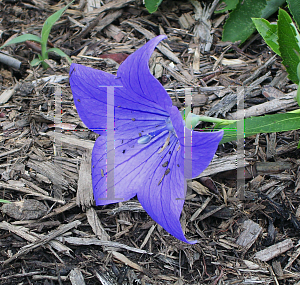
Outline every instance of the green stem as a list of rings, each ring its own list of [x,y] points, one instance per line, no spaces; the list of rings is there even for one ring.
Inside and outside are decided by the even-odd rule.
[[[48,59],[47,48],[47,42],[43,42],[42,40],[41,45],[41,52],[42,60]]]
[[[44,60],[48,59],[47,44],[47,40],[46,42],[42,41],[41,42],[41,53],[42,65],[44,69],[50,68],[49,67],[49,65],[45,62],[44,61]]]
[[[199,121],[207,122],[216,123],[223,123],[230,124],[235,122],[238,120],[229,120],[216,118],[212,117],[204,116],[199,116]]]

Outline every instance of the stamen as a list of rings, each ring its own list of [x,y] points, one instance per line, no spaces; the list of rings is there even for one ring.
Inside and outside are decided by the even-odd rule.
[[[137,142],[140,144],[146,144],[150,142],[152,138],[153,138],[165,131],[169,131],[169,137],[170,137],[170,132],[174,132],[174,129],[171,121],[170,118],[167,118],[165,122],[166,123],[164,127],[153,132],[151,132],[145,135],[140,137]],[[171,140],[170,139],[170,138],[167,139]],[[162,152],[163,150],[163,149],[161,150]]]
[[[167,169],[160,180],[158,184],[158,187],[160,185],[163,179],[166,175],[170,173],[170,168],[167,168]]]
[[[170,130],[167,138],[166,141],[162,147],[158,152],[159,154],[169,145],[170,141],[170,135],[171,133]]]

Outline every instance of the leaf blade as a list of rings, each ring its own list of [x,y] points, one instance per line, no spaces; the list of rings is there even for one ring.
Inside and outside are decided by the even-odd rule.
[[[267,0],[267,5],[262,12],[262,18],[268,19],[267,18],[277,11],[279,10],[277,9],[287,1],[285,0]]]
[[[74,1],[74,0],[71,2],[63,8],[59,10],[47,18],[43,26],[41,34],[41,42],[42,44],[46,44],[51,30],[56,21],[59,19],[64,12]]]
[[[262,18],[252,18],[252,20],[257,30],[267,44],[276,54],[280,55],[278,40],[277,25],[278,24],[272,24],[268,21]]]
[[[59,55],[59,56],[64,57],[68,60],[69,63],[72,63],[72,61],[70,57],[68,55],[58,48],[51,48],[47,50],[48,54],[50,52],[54,52]]]
[[[298,112],[290,112],[282,114],[267,115],[258,117],[253,117],[244,119],[244,125],[245,137],[248,137],[260,133],[269,133],[287,131],[300,129],[300,117],[299,108]],[[244,137],[244,136],[237,137],[237,131],[236,129],[237,123],[233,123],[225,128],[223,128],[224,132],[223,138],[220,144],[227,142],[233,141]]]
[[[288,13],[281,8],[279,11],[277,28],[278,26],[278,36],[279,50],[285,66],[289,75],[288,78],[298,85],[299,81],[297,74],[297,68],[299,61],[298,54],[300,54],[300,36]]]
[[[41,62],[42,64],[42,60],[38,59],[40,58],[36,58],[34,59],[30,62],[31,67],[32,66],[36,66],[40,64]]]
[[[21,42],[30,41],[41,42],[41,38],[35,35],[31,34],[26,34],[19,36],[13,39],[7,43],[0,47],[1,50],[2,48],[12,44],[23,43]]]
[[[157,10],[159,5],[161,4],[162,0],[145,0],[145,6],[149,13],[153,13]]]
[[[299,0],[287,0],[287,1],[289,8],[290,11],[293,16],[294,19],[299,29],[300,29],[300,4]]]
[[[241,41],[242,44],[255,30],[255,27],[253,22],[252,22],[251,18],[261,18],[263,9],[267,6],[266,0],[248,0],[246,1],[240,1],[237,6],[235,10],[231,12],[229,17],[224,26],[223,36],[222,37],[222,41],[228,41],[232,42]]]
[[[219,4],[220,10],[215,10],[215,13],[222,13],[235,9],[239,1],[240,0],[224,0]],[[225,4],[225,8],[224,6]]]

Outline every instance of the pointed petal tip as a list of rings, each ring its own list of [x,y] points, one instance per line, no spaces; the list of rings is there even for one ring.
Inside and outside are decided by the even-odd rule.
[[[196,240],[186,240],[186,244],[187,243],[192,245],[198,243],[198,241]]]

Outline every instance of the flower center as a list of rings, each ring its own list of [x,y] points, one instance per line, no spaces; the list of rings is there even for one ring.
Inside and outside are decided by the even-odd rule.
[[[174,132],[174,128],[171,121],[170,117],[168,117],[165,122],[165,124],[162,128],[155,131],[149,133],[139,138],[138,141],[139,144],[146,144],[150,142],[153,138],[165,131],[167,131]]]

